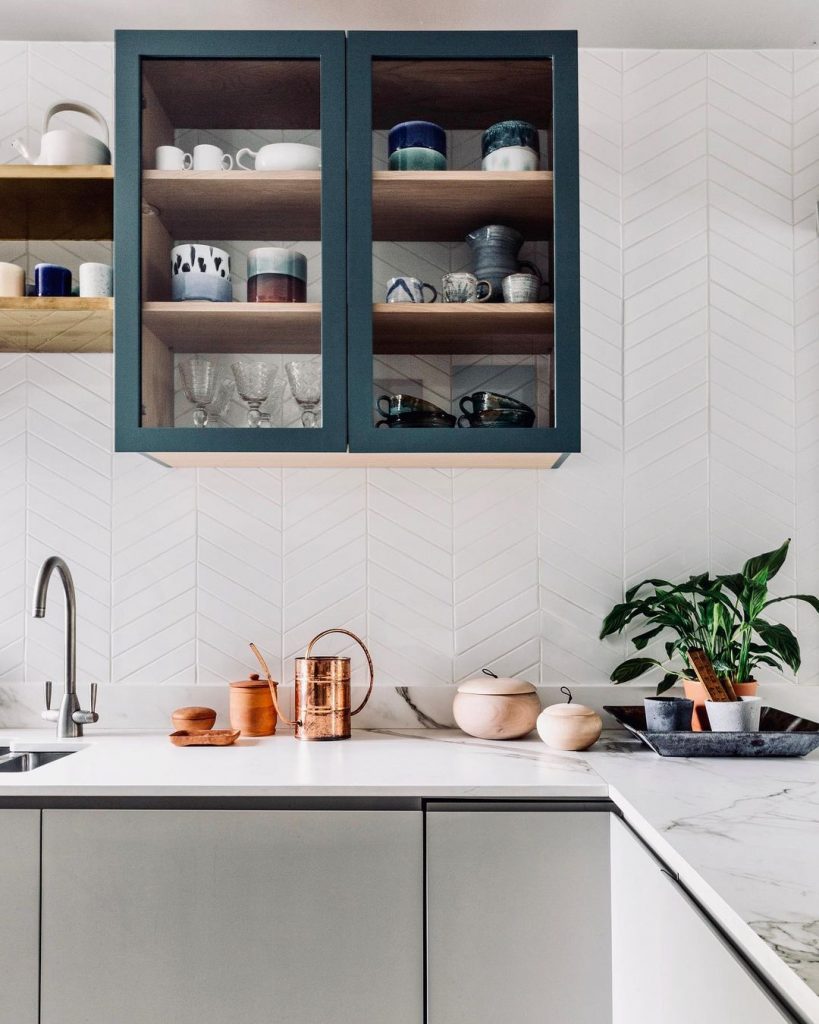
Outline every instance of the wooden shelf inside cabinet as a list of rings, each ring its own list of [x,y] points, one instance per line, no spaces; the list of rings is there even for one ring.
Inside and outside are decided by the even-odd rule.
[[[0,165],[0,239],[107,240],[113,238],[113,168],[109,165],[78,165],[54,166]]]
[[[321,352],[321,305],[317,303],[218,303],[191,301],[187,302],[148,302],[143,305],[142,324],[166,345],[177,352],[216,352],[239,353],[258,352],[307,354]]]
[[[478,354],[487,353],[544,354],[552,348],[553,339],[554,307],[548,303],[495,304],[491,303],[435,304],[391,303],[373,305],[374,352],[378,354]]]
[[[149,171],[143,172],[142,199],[157,210],[164,226],[172,238],[179,239],[203,237],[218,239],[244,239],[267,238],[302,240],[319,239],[321,226],[321,171],[264,172],[260,171]]]
[[[67,297],[21,298],[0,298],[0,352],[112,352],[113,328],[113,299]]]
[[[551,65],[546,60],[512,59],[473,60],[465,59],[380,59],[372,61],[373,127],[385,131],[401,121],[421,118],[443,124],[449,129],[482,130],[496,122],[509,119],[523,119],[545,129],[551,121]]]
[[[489,223],[500,223],[518,229],[527,240],[546,239],[551,235],[553,200],[553,174],[547,171],[512,172],[463,171],[379,171],[373,173],[373,239],[379,241],[463,241],[469,231]]]

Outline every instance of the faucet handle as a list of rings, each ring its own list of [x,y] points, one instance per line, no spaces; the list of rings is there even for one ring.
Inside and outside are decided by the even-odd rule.
[[[41,717],[47,721],[57,721],[59,713],[56,709],[54,710],[51,709],[52,688],[52,681],[49,680],[45,682],[45,710],[41,713]]]
[[[93,682],[90,687],[91,697],[91,711],[86,711],[80,710],[73,712],[72,717],[73,721],[78,724],[94,724],[99,720],[99,716],[96,712],[96,707],[98,684]]]

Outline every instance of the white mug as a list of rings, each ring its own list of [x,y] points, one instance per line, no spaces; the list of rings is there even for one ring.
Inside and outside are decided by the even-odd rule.
[[[208,170],[215,171],[233,169],[233,159],[231,155],[223,152],[218,146],[207,144],[199,144],[193,148],[193,170]]]
[[[0,296],[5,297],[24,297],[26,289],[25,284],[25,273],[23,268],[15,264],[7,262],[0,262]]]
[[[109,297],[113,295],[113,267],[103,263],[87,262],[79,265],[79,293],[81,297]]]
[[[175,171],[176,170],[187,170],[192,167],[193,161],[191,154],[184,152],[181,148],[170,145],[164,145],[156,148],[155,153],[155,164],[157,170]]]

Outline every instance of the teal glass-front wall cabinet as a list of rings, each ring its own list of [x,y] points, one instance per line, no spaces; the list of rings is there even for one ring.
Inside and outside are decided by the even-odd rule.
[[[577,41],[574,32],[122,32],[117,35],[117,135],[115,201],[117,450],[146,452],[171,465],[309,465],[554,466],[580,447]],[[419,294],[412,280],[430,285]]]

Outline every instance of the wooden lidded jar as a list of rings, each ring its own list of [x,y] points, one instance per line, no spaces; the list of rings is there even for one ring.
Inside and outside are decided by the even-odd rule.
[[[249,679],[230,683],[229,714],[231,726],[234,730],[240,730],[243,736],[270,736],[276,733],[277,716],[268,682],[260,679],[259,674],[252,674]],[[273,681],[272,686],[278,685]]]
[[[463,732],[479,738],[500,740],[520,738],[528,734],[535,726],[541,706],[535,687],[531,683],[519,679],[494,677],[487,672],[484,676],[469,680],[459,686],[453,704],[453,714],[457,725]]]

